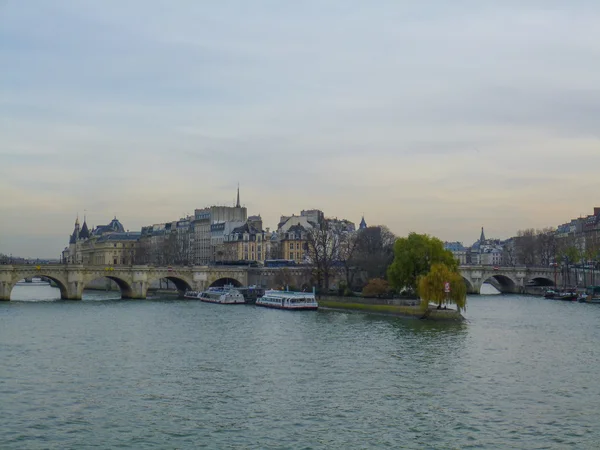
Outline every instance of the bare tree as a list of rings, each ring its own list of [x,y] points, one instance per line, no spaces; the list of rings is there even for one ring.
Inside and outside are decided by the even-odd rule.
[[[544,229],[536,231],[536,248],[538,256],[539,263],[543,266],[548,266],[555,259],[556,253],[556,249],[555,228],[544,228]]]
[[[502,250],[502,265],[507,266],[512,266],[514,267],[517,263],[517,258],[515,244],[515,238],[510,238],[503,243]]]
[[[516,255],[519,263],[529,266],[535,265],[536,259],[536,233],[534,229],[528,229],[524,230],[519,230],[515,239]]]
[[[353,287],[355,275],[361,270],[355,264],[354,256],[359,245],[359,241],[360,237],[358,233],[349,234],[339,241],[339,260],[343,267],[346,285],[349,288]]]
[[[347,234],[331,226],[327,220],[326,220],[314,228],[310,229],[307,234],[308,248],[309,257],[314,269],[314,273],[318,286],[323,289],[329,289],[330,281],[335,271],[335,265],[339,258],[339,252],[341,240],[345,238],[344,234]]]
[[[394,256],[393,247],[397,237],[385,226],[381,225],[366,228],[358,231],[357,242],[357,248],[353,256],[353,263],[361,272],[365,274],[366,279],[382,278],[386,278],[387,269],[393,260]]]

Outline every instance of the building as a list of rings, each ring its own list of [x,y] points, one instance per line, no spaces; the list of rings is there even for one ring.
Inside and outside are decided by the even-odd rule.
[[[466,249],[465,254],[466,264],[477,265],[501,265],[504,259],[502,242],[498,239],[487,239],[485,235],[484,229],[482,226],[480,237],[470,248]]]
[[[458,242],[444,242],[444,249],[451,251],[454,256],[459,264],[460,265],[467,265],[467,250],[462,243],[457,241]]]
[[[228,222],[238,222],[245,223],[247,219],[247,209],[240,205],[239,187],[238,186],[237,197],[237,202],[235,207],[219,206],[212,206],[201,209],[196,209],[194,213],[194,217],[192,225],[193,229],[193,247],[192,252],[194,264],[203,265],[215,260],[215,250],[212,245],[213,241],[213,233],[218,233],[216,229],[211,229],[212,225]]]
[[[234,228],[228,233],[224,235],[223,250],[224,260],[229,261],[254,261],[263,262],[267,259],[271,259],[270,251],[271,241],[269,233],[257,226],[262,224],[262,220],[255,219],[261,216],[254,216],[254,220],[249,219],[241,225]]]
[[[69,239],[69,245],[63,252],[63,261],[67,263],[93,265],[114,265],[133,264],[141,233],[125,231],[123,226],[116,217],[107,225],[102,225],[89,230],[85,218],[82,226],[80,228],[78,217],[75,222],[74,230]]]
[[[324,216],[322,212],[318,210],[310,210],[308,211],[302,211],[300,216],[282,216],[278,226],[273,245],[278,250],[277,259],[283,259],[296,261],[298,263],[303,263],[307,260],[308,254],[308,232],[324,223]]]
[[[359,230],[366,229],[367,227],[367,225],[363,215],[361,219],[361,221],[359,225]]]

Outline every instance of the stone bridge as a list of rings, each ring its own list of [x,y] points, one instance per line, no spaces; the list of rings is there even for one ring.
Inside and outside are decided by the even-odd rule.
[[[186,290],[203,290],[211,286],[230,284],[237,286],[248,286],[248,268],[243,266],[230,267],[198,266],[155,267],[151,266],[95,266],[51,264],[42,265],[0,265],[0,300],[10,300],[10,295],[13,288],[18,281],[26,278],[41,277],[54,281],[59,288],[62,299],[80,300],[84,289],[87,284],[96,279],[105,277],[115,281],[121,291],[122,298],[137,299],[144,299],[151,283],[160,279],[167,279],[174,283],[181,297]]]
[[[94,280],[106,277],[115,281],[121,291],[121,297],[125,299],[145,299],[151,283],[161,279],[166,279],[174,283],[181,297],[186,290],[204,290],[211,286],[230,284],[237,286],[257,285],[271,287],[287,285],[299,288],[312,288],[311,269],[307,267],[273,268],[252,268],[245,266],[189,266],[155,267],[146,265],[120,266],[101,266],[50,264],[43,265],[0,265],[0,300],[9,300],[11,292],[16,283],[24,278],[43,277],[53,281],[59,287],[62,299],[80,300],[85,286]],[[562,285],[563,279],[560,269],[549,268],[517,267],[471,266],[466,265],[459,268],[467,286],[468,294],[479,294],[483,283],[488,282],[504,293],[521,293],[533,286],[547,286]],[[582,275],[573,273],[570,278],[574,280]],[[600,281],[600,273],[596,273],[596,279]]]
[[[560,269],[541,267],[508,267],[486,266],[480,265],[474,266],[464,265],[459,267],[460,272],[464,279],[467,286],[468,293],[473,294],[479,294],[483,283],[488,282],[501,292],[506,293],[517,293],[524,292],[528,287],[535,286],[553,286],[562,284],[562,277]]]

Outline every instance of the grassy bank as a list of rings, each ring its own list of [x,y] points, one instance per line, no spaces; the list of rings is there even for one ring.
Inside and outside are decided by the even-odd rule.
[[[434,320],[440,320],[461,321],[465,318],[457,311],[452,309],[444,310],[440,310],[430,306],[428,310],[423,310],[420,305],[414,306],[386,304],[377,304],[376,299],[346,298],[338,298],[327,297],[318,300],[320,307],[334,309],[359,311],[369,313],[382,314],[421,319]]]

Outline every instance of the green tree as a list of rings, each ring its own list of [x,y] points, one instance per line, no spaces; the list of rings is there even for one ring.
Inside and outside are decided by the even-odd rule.
[[[458,269],[458,263],[451,252],[444,249],[443,244],[439,239],[425,234],[410,233],[407,238],[399,238],[395,241],[394,248],[394,259],[387,272],[388,280],[393,288],[397,290],[405,289],[411,294],[416,294],[419,277],[425,275],[430,271],[432,264],[439,263],[445,264],[450,270],[455,271]]]
[[[467,294],[466,285],[462,277],[456,268],[451,268],[444,264],[438,263],[434,263],[428,274],[419,278],[418,288],[418,292],[422,300],[422,305],[425,310],[428,306],[429,302],[433,302],[437,304],[439,309],[444,304],[455,304],[458,311],[466,309],[466,298]],[[445,292],[445,283],[450,283],[450,293]]]

